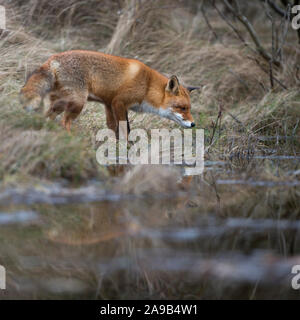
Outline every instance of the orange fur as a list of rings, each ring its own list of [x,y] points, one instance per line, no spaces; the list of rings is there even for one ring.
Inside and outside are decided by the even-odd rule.
[[[28,109],[38,109],[45,95],[50,92],[50,107],[45,116],[54,119],[59,114],[64,112],[62,123],[66,129],[70,130],[71,123],[80,113],[87,100],[104,102],[108,127],[117,133],[119,121],[128,121],[128,110],[132,108],[136,111],[157,113],[162,116],[175,121],[184,126],[193,126],[193,118],[190,112],[191,106],[188,89],[180,85],[176,76],[168,78],[137,60],[124,58],[91,51],[75,50],[53,55],[37,70],[31,75],[25,85],[21,90],[21,104]]]

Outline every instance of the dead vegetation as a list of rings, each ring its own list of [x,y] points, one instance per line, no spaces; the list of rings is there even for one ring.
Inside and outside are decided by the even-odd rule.
[[[92,173],[98,175],[94,166],[86,165],[93,162],[94,153],[89,150],[88,145],[95,148],[94,137],[98,129],[105,127],[105,117],[103,107],[98,104],[88,103],[77,124],[72,137],[67,137],[58,124],[44,121],[40,115],[28,116],[19,108],[18,93],[26,78],[26,75],[49,57],[53,53],[71,49],[83,49],[100,50],[139,59],[154,68],[164,73],[177,74],[184,83],[204,86],[203,90],[192,94],[193,111],[198,127],[205,128],[207,137],[211,137],[220,104],[222,105],[222,118],[218,141],[218,152],[221,144],[225,156],[232,153],[226,139],[222,138],[237,134],[245,137],[239,141],[260,135],[298,135],[299,83],[296,73],[299,62],[299,48],[293,44],[297,41],[297,35],[284,20],[269,8],[265,12],[260,5],[246,5],[242,3],[237,7],[238,1],[203,1],[201,5],[193,1],[184,4],[180,1],[100,1],[92,1],[87,5],[75,0],[57,1],[21,1],[3,3],[7,10],[7,32],[0,37],[0,73],[1,111],[0,120],[11,131],[15,130],[15,136],[26,135],[26,143],[35,145],[37,139],[47,145],[55,158],[56,150],[62,150],[66,138],[79,151],[78,164],[73,168],[70,162],[70,171],[83,179]],[[13,159],[12,155],[21,155],[24,149],[24,142],[15,138],[6,142],[4,147],[11,152],[2,153],[1,173],[18,173],[18,170],[47,177],[58,177],[63,170],[57,169],[51,174],[52,165],[40,165],[39,161],[33,161],[26,170],[28,163],[25,159]],[[151,115],[138,115],[131,113],[133,127],[142,127],[148,129],[155,127],[173,127],[174,124]],[[270,65],[266,58],[269,54],[262,54],[251,33],[239,22],[240,18],[232,19],[237,13],[247,17],[247,25],[255,26],[255,33],[264,47],[264,51],[274,53],[274,42],[278,43],[276,58],[281,60],[278,65],[273,57]],[[277,39],[272,33],[273,28],[277,30]],[[27,130],[33,131],[30,135],[26,134]],[[13,161],[23,163],[16,166]],[[234,7],[239,11],[232,11]],[[12,143],[9,149],[8,142]]]
[[[289,93],[298,91],[299,83],[295,74],[295,67],[299,62],[299,48],[293,46],[298,36],[274,11],[262,11],[263,6],[248,5],[242,4],[234,9],[238,2],[216,1],[204,1],[201,6],[191,1],[184,5],[179,1],[114,1],[90,2],[88,6],[74,0],[49,2],[45,1],[19,1],[4,4],[7,8],[8,23],[7,28],[9,33],[0,40],[1,64],[0,68],[1,118],[13,127],[37,130],[46,129],[45,135],[49,134],[49,128],[54,126],[56,131],[60,131],[60,127],[45,123],[37,116],[30,121],[18,107],[18,91],[25,81],[26,75],[53,53],[76,48],[100,50],[139,59],[161,72],[170,74],[175,73],[187,84],[205,85],[201,93],[193,93],[193,112],[198,122],[198,127],[205,127],[209,133],[211,120],[216,117],[219,103],[223,105],[223,135],[229,134],[225,129],[233,126],[240,131],[246,128],[247,134],[263,131],[259,129],[259,120],[255,127],[251,120],[256,121],[258,115],[254,110],[258,109],[262,101],[267,101],[265,110],[269,110],[270,101],[275,105],[281,106],[281,95],[293,96],[290,107],[284,111],[285,116],[292,119],[288,126],[295,129],[294,116],[297,111],[297,94]],[[83,138],[89,141],[98,129],[105,126],[104,112],[102,106],[88,103],[83,114],[77,122],[76,134],[83,132]],[[232,18],[236,13],[248,17],[247,25],[255,26],[255,33],[263,43],[265,52],[273,52],[274,41],[279,42],[276,56],[280,61],[280,66],[275,65],[277,60],[273,57],[272,75],[270,80],[270,67],[265,54],[260,57],[261,53],[252,35],[240,23]],[[133,126],[146,128],[172,126],[169,122],[152,116],[132,114]],[[272,31],[275,27],[280,36],[275,40],[272,36]],[[280,114],[278,121],[284,121]],[[256,45],[257,52],[252,52]],[[297,127],[294,134],[298,134]]]
[[[297,33],[288,25],[286,1],[160,0],[92,0],[87,2],[75,0],[0,1],[7,11],[7,29],[0,33],[0,150],[1,210],[30,209],[39,221],[25,226],[1,225],[0,254],[9,264],[8,284],[11,297],[43,298],[190,298],[295,298],[297,292],[289,290],[289,282],[283,285],[267,276],[273,274],[280,281],[292,264],[299,261],[299,191],[300,113],[299,74],[300,52]],[[89,102],[76,122],[71,135],[62,129],[59,122],[45,121],[42,114],[27,114],[19,107],[18,94],[28,74],[54,53],[71,49],[99,50],[138,59],[163,73],[178,75],[181,81],[189,85],[203,85],[201,92],[192,92],[192,111],[197,127],[205,129],[206,155],[205,173],[201,176],[181,178],[180,169],[160,166],[102,167],[96,162],[96,133],[101,128],[106,128],[104,107],[99,104]],[[152,115],[129,113],[132,128],[175,128],[175,124]],[[82,183],[92,179],[94,183],[73,190],[68,182]],[[226,265],[229,274],[216,272]],[[62,196],[67,204],[61,205]],[[97,203],[80,203],[84,200]],[[256,250],[270,250],[264,253]]]

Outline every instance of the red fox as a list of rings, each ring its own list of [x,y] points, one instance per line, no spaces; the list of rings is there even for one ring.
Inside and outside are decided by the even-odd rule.
[[[37,110],[40,106],[45,95],[49,93],[50,101],[50,106],[46,114],[51,120],[63,112],[62,125],[69,131],[72,122],[81,112],[87,100],[102,102],[105,106],[107,126],[118,135],[118,129],[119,121],[127,121],[128,130],[129,132],[128,110],[139,112],[149,112],[174,121],[186,128],[194,127],[195,125],[191,112],[190,92],[199,87],[185,87],[179,84],[178,78],[174,76],[168,78],[137,60],[120,57],[97,52],[81,50],[74,50],[53,55],[29,77],[25,85],[21,90],[20,95],[21,104],[27,111]]]

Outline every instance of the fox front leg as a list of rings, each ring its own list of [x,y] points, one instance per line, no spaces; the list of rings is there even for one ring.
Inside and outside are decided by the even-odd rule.
[[[127,109],[124,104],[124,103],[118,100],[114,100],[112,104],[112,109],[115,121],[116,128],[115,132],[117,140],[121,136],[126,138],[127,140],[130,129],[130,127],[128,119],[128,113]],[[128,126],[120,126],[120,121],[126,121],[127,125]]]

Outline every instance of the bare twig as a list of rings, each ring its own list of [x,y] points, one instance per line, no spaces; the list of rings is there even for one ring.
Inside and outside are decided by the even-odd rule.
[[[227,9],[242,23],[247,30],[255,45],[256,49],[256,50],[263,58],[269,62],[272,58],[272,57],[263,46],[255,30],[252,25],[249,21],[246,16],[243,15],[239,9],[237,10],[227,1],[229,0],[223,0],[223,2]],[[276,60],[274,62],[275,65],[280,66],[280,61]],[[235,2],[238,9],[238,5],[236,1],[237,0],[234,0],[234,4]]]
[[[297,65],[296,67],[296,71],[295,76],[298,81],[300,81],[300,65]]]
[[[209,146],[211,146],[213,142],[213,139],[215,135],[216,129],[218,125],[218,123],[222,116],[222,107],[219,107],[219,110],[217,118],[214,124],[212,136],[211,137]]]
[[[265,69],[257,59],[253,57],[249,56],[247,56],[249,59],[255,61],[262,71],[263,71],[268,74],[269,74],[269,71]],[[288,90],[288,88],[279,80],[275,77],[273,76],[274,81],[278,83],[280,86],[286,90]]]
[[[289,5],[288,15],[286,14],[287,10],[285,10],[278,6],[275,1],[269,0],[260,0],[262,1],[266,1],[271,8],[279,15],[289,22],[291,21],[291,19],[296,15],[291,14],[291,4],[289,1],[285,0],[281,0],[283,6],[287,8]],[[293,6],[298,5],[300,4],[300,1],[298,0],[294,0],[294,2]],[[298,41],[300,44],[300,29],[297,30],[298,37]]]
[[[231,117],[240,125],[245,129],[246,129],[245,125],[238,119],[237,118],[237,117],[233,115],[233,114],[228,111],[227,112],[229,115]]]
[[[286,16],[285,15],[285,10],[279,7],[274,1],[270,0],[260,0],[262,1],[266,1],[269,6],[278,14],[282,17]]]
[[[274,83],[273,72],[273,68],[272,64],[273,66],[273,62],[271,59],[269,62],[269,71],[270,81],[271,89],[275,88],[274,87]]]
[[[207,18],[206,14],[203,4],[203,2],[200,9],[206,23],[208,27],[211,31],[216,39],[220,41],[222,43],[221,39],[220,39],[210,23],[208,18]]]
[[[234,72],[230,67],[228,71],[236,78],[237,78],[237,79],[245,88],[249,90],[249,87],[245,80],[244,80],[235,72]]]
[[[275,48],[275,38],[277,38],[276,35],[276,27],[274,19],[265,1],[264,6],[265,4],[265,10],[266,14],[269,19],[271,23],[272,29],[272,56],[270,61],[269,59],[269,72],[271,89],[275,88],[274,87],[273,70],[273,62],[276,58],[275,53],[276,49]],[[277,44],[277,41],[276,42]]]
[[[256,51],[251,47],[248,44],[244,39],[240,33],[237,29],[227,18],[223,13],[218,7],[215,3],[215,0],[213,0],[212,4],[213,6],[216,10],[220,16],[230,27],[235,33],[239,39],[245,46],[255,53]]]

